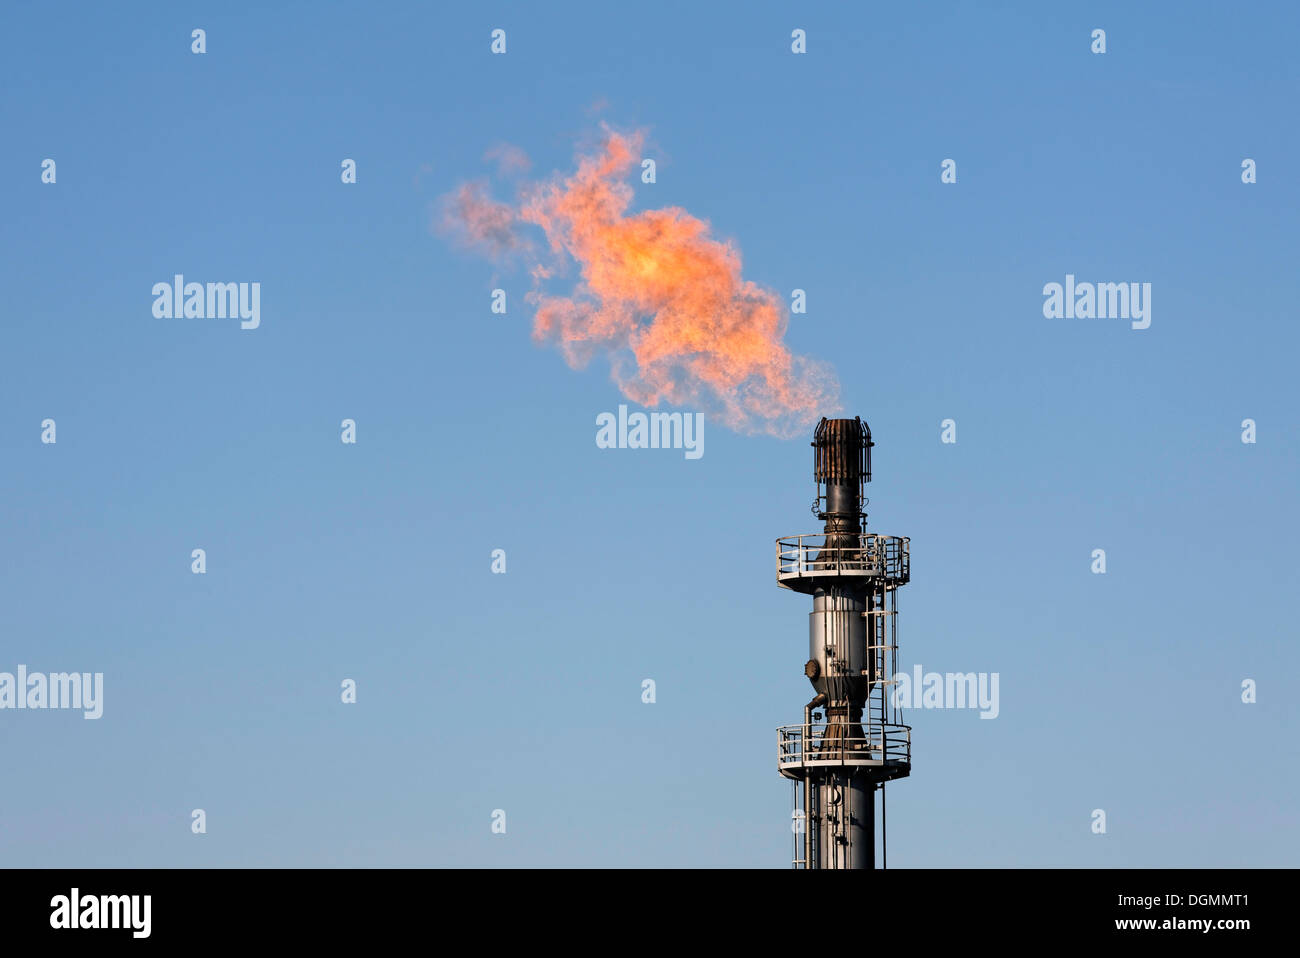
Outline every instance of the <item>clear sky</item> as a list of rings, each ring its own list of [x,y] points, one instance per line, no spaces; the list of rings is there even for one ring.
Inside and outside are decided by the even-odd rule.
[[[808,312],[789,316],[788,348],[834,366],[844,414],[867,418],[876,438],[872,528],[911,537],[913,582],[900,594],[902,662],[929,670],[999,673],[1000,713],[913,709],[914,775],[889,789],[890,866],[1297,865],[1297,384],[1297,8],[1292,4],[936,4],[367,4],[7,6],[0,31],[0,234],[4,301],[0,388],[0,672],[103,672],[103,717],[90,722],[74,711],[0,710],[0,864],[15,866],[787,866],[791,786],[775,772],[775,727],[801,719],[809,601],[774,584],[773,539],[813,530],[810,438],[744,434],[706,416],[704,453],[596,448],[596,417],[626,403],[601,356],[580,371],[533,337],[528,273],[468,252],[435,229],[441,195],[492,171],[486,152],[505,142],[526,152],[535,181],[572,173],[576,149],[607,125],[644,131],[657,182],[630,175],[634,211],[679,205],[740,251],[745,278],[781,297],[805,289]],[[152,287],[180,272],[192,281],[261,283],[260,323],[154,317]],[[1044,285],[1082,281],[1151,283],[1151,324],[1044,317]],[[492,29],[506,30],[507,53],[490,53]],[[506,314],[490,311],[492,289],[507,290]],[[206,54],[191,53],[192,29],[206,30]],[[207,834],[192,834],[191,810],[205,810]],[[343,159],[356,160],[357,183],[341,183]]]

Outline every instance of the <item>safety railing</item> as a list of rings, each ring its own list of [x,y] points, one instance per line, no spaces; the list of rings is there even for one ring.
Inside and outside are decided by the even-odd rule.
[[[838,733],[842,727],[817,724],[778,727],[778,768],[783,774],[790,773],[787,777],[802,777],[800,770],[817,767],[850,766],[881,767],[883,777],[891,778],[906,773],[910,768],[911,726],[890,724],[863,726],[862,736],[844,736]],[[833,729],[832,734],[827,736],[827,728]]]
[[[778,583],[793,579],[832,576],[855,576],[883,579],[891,587],[901,585],[910,580],[909,538],[862,533],[840,533],[830,537],[832,545],[827,544],[828,536],[823,533],[783,537],[776,541]]]

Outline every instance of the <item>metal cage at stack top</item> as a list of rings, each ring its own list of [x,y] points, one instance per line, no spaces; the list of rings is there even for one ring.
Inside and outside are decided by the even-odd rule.
[[[827,500],[826,486],[839,483],[857,486],[856,511],[861,511],[861,505],[865,498],[865,483],[871,482],[871,450],[874,446],[869,426],[858,417],[852,420],[833,420],[822,418],[815,430],[812,445],[814,452],[814,478],[818,485],[818,514],[823,517],[829,512],[837,511],[821,507]]]

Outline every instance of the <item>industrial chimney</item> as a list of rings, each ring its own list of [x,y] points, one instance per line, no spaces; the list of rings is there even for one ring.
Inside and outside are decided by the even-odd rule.
[[[796,831],[793,867],[839,869],[876,867],[874,791],[882,790],[882,837],[884,820],[884,782],[910,774],[910,727],[900,723],[891,693],[897,671],[897,589],[909,581],[909,538],[876,535],[866,532],[865,485],[871,478],[871,431],[861,419],[821,419],[814,433],[814,475],[818,491],[812,510],[824,524],[823,532],[777,539],[777,585],[814,597],[809,622],[809,657],[803,669],[816,694],[805,707],[803,724],[778,729],[778,767],[781,775],[794,781]]]

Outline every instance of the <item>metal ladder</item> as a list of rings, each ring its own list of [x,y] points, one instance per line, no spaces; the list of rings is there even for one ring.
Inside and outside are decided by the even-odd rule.
[[[873,589],[871,600],[872,609],[863,613],[866,623],[868,650],[871,662],[871,671],[876,680],[867,697],[867,726],[864,731],[868,741],[868,746],[874,752],[879,748],[883,759],[885,746],[884,735],[887,718],[888,638],[887,618],[891,613],[886,604],[886,591],[882,588]]]

